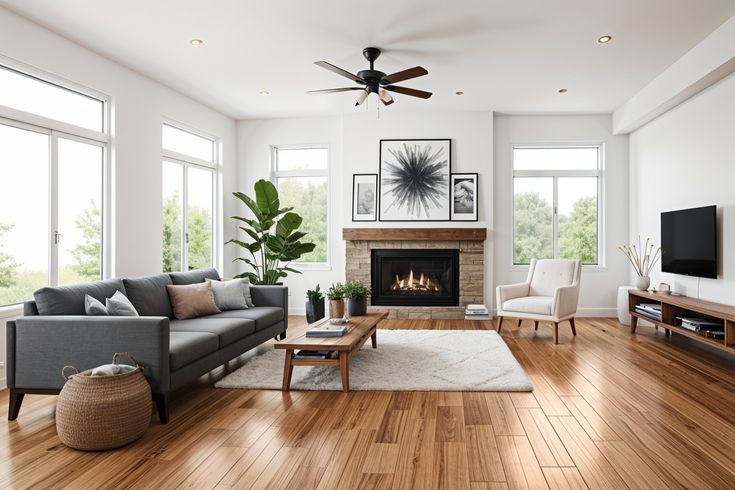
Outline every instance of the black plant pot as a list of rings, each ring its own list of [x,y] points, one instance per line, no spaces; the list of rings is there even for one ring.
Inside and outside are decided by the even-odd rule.
[[[351,298],[347,299],[347,311],[349,316],[361,316],[366,314],[367,310],[367,297],[363,298]]]
[[[323,299],[314,302],[307,300],[305,304],[306,308],[306,313],[307,323],[311,324],[325,317],[325,303]]]

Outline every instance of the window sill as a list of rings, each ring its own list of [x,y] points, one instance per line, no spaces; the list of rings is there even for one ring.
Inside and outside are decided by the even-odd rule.
[[[298,270],[307,271],[331,271],[332,269],[331,265],[327,263],[292,263],[290,267]]]
[[[582,265],[582,272],[606,272],[608,269],[605,265]],[[528,265],[511,265],[509,269],[512,272],[527,272],[529,267]]]

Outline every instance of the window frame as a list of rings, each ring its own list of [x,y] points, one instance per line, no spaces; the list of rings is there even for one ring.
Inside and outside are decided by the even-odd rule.
[[[581,264],[584,271],[603,271],[607,270],[605,261],[604,216],[605,201],[604,194],[605,143],[597,141],[585,141],[581,142],[547,142],[511,143],[510,148],[510,180],[509,185],[510,191],[510,271],[527,271],[530,264],[518,264],[514,262],[515,230],[515,178],[541,177],[552,178],[553,182],[552,223],[552,248],[553,258],[558,258],[559,226],[558,199],[558,178],[580,177],[597,178],[597,264]],[[597,148],[597,168],[593,170],[515,170],[515,149],[558,149]]]
[[[47,135],[49,139],[48,160],[48,187],[46,191],[49,199],[48,220],[48,267],[47,286],[58,286],[58,245],[55,241],[55,236],[58,231],[58,140],[62,138],[96,146],[102,148],[101,219],[102,223],[100,265],[100,280],[114,276],[112,256],[111,197],[111,168],[112,140],[110,134],[113,99],[108,95],[0,54],[0,67],[13,71],[25,76],[98,100],[102,103],[102,131],[97,131],[32,113],[0,105],[0,124],[19,129]],[[0,311],[11,310],[18,307],[22,302],[0,306]]]
[[[189,264],[188,241],[188,195],[189,169],[192,167],[212,172],[212,234],[211,267],[222,270],[223,255],[221,251],[222,235],[223,231],[220,218],[222,214],[221,197],[221,177],[222,145],[221,138],[170,118],[164,118],[161,123],[161,175],[163,179],[163,165],[168,162],[181,165],[183,170],[182,207],[181,266],[182,272],[187,272]],[[212,141],[213,150],[212,161],[208,161],[189,155],[165,149],[163,143],[163,125]],[[161,211],[163,211],[163,196],[162,194]]]
[[[331,145],[327,143],[310,143],[306,144],[286,144],[270,145],[269,153],[270,161],[270,180],[278,189],[278,178],[291,177],[326,177],[327,183],[326,218],[326,260],[323,262],[308,262],[294,261],[293,264],[304,270],[332,270],[331,259],[332,240],[330,239],[331,209],[331,205],[332,199],[330,191],[332,184],[331,167],[332,169],[332,154]],[[278,171],[278,150],[299,150],[301,149],[325,149],[327,152],[327,165],[326,169],[311,169]]]

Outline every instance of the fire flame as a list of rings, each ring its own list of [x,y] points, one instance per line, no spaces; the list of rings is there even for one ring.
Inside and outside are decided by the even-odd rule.
[[[395,277],[395,281],[391,287],[391,290],[396,291],[423,291],[432,292],[439,291],[439,288],[422,272],[421,272],[417,281],[413,270],[410,270],[408,277],[402,280],[397,273]]]

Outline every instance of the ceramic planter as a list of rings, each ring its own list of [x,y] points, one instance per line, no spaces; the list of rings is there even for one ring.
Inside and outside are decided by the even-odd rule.
[[[345,308],[344,299],[340,299],[338,300],[329,300],[329,318],[341,318],[344,316]]]
[[[347,310],[349,316],[361,316],[366,314],[367,310],[367,298],[365,297],[363,298],[349,298],[347,301]]]

